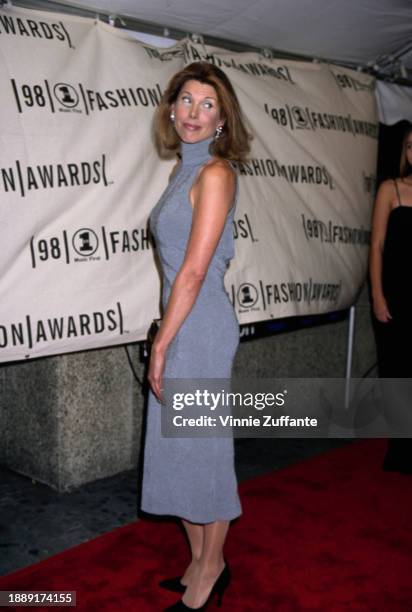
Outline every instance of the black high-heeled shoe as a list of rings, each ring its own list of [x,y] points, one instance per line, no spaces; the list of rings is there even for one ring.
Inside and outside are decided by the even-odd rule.
[[[164,612],[183,612],[192,610],[205,611],[208,607],[214,595],[217,594],[218,599],[217,602],[217,606],[221,607],[223,595],[231,580],[231,572],[227,563],[218,578],[214,584],[208,597],[204,604],[199,608],[193,608],[189,607],[181,600],[165,609]]]
[[[181,581],[182,576],[178,576],[178,577],[167,579],[161,580],[158,584],[161,588],[174,592],[180,593],[184,593],[187,587],[187,586],[182,584]]]

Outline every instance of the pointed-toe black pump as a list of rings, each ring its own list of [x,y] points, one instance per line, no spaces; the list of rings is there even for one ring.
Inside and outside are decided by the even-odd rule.
[[[163,580],[158,583],[161,588],[174,592],[179,593],[184,593],[187,587],[181,583],[181,581],[182,575],[177,577]]]
[[[164,612],[185,612],[193,610],[201,611],[205,611],[208,607],[214,595],[217,594],[217,606],[221,607],[223,596],[231,580],[231,573],[227,563],[218,578],[214,584],[210,593],[205,603],[199,608],[193,608],[189,607],[181,600],[166,608]]]

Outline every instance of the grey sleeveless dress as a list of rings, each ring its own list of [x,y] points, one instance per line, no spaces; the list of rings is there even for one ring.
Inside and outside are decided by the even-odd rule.
[[[150,390],[148,405],[143,474],[141,506],[145,512],[178,516],[192,522],[204,524],[218,520],[232,520],[241,514],[234,464],[233,438],[162,438],[160,421],[162,406]],[[234,250],[232,223],[235,210],[235,204],[228,214],[223,232],[194,306],[168,348],[164,378],[230,378],[233,360],[239,341],[239,328],[231,303],[224,287],[223,279]],[[209,148],[212,138],[192,144],[182,143],[182,159],[180,165],[150,216],[150,224],[163,269],[163,283],[162,304],[165,309],[174,279],[183,261],[192,221],[192,209],[189,198],[189,192],[200,168],[210,157]]]

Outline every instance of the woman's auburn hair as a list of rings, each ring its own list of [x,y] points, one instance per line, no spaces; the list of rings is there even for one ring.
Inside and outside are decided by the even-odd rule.
[[[412,124],[407,129],[404,135],[402,143],[402,147],[400,161],[400,177],[405,177],[409,175],[412,171],[412,167],[409,163],[407,159],[406,153],[406,149],[408,137],[412,134]]]
[[[245,126],[245,120],[237,96],[229,79],[221,69],[208,62],[201,61],[191,63],[172,77],[163,95],[155,116],[154,127],[156,144],[161,157],[170,157],[172,153],[178,153],[180,149],[180,139],[170,118],[171,105],[175,103],[184,84],[191,79],[210,85],[215,89],[220,107],[221,119],[225,121],[220,137],[212,142],[210,146],[210,153],[219,158],[242,162],[246,159],[250,149],[249,142],[252,137]]]

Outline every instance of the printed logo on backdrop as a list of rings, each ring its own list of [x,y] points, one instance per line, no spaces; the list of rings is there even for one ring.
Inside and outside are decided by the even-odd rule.
[[[311,277],[308,280],[300,282],[290,282],[268,283],[262,279],[258,279],[258,284],[247,283],[243,283],[236,287],[233,283],[231,286],[231,300],[238,313],[242,314],[253,311],[266,311],[271,309],[275,305],[293,303],[297,304],[302,303],[309,305],[316,303],[327,303],[334,306],[338,303],[342,288],[342,281],[333,283],[314,281]]]
[[[297,164],[287,164],[280,162],[276,159],[271,159],[253,158],[246,162],[234,162],[240,174],[244,176],[259,177],[280,178],[285,180],[289,183],[295,184],[316,185],[316,186],[323,185],[329,187],[329,189],[334,190],[334,184],[332,175],[325,165],[320,166]]]
[[[320,130],[335,131],[345,133],[349,133],[355,136],[363,136],[378,140],[378,134],[379,124],[370,122],[355,118],[349,113],[346,115],[338,115],[331,113],[321,112],[313,110],[308,107],[291,106],[287,104],[279,107],[270,106],[266,101],[263,106],[265,112],[278,126],[286,128],[292,131],[302,129],[316,131]]]
[[[202,53],[199,48],[195,47],[189,43],[184,43],[184,58],[186,63],[203,60],[222,68],[234,68],[250,76],[270,76],[283,81],[296,85],[295,81],[293,80],[290,68],[286,65],[277,63],[273,65],[269,65],[263,62],[259,61],[242,62],[236,61],[234,57],[224,59],[217,54],[207,52],[206,48]]]
[[[301,216],[303,231],[307,241],[317,241],[328,244],[343,244],[369,247],[371,234],[370,230],[366,229],[362,226],[358,227],[350,227],[337,224],[330,220],[325,221],[320,219],[310,218],[302,213]]]
[[[56,98],[61,105],[65,107],[70,109],[78,106],[79,102],[79,96],[77,92],[74,87],[69,84],[65,83],[58,83],[53,87],[53,92]]]
[[[100,158],[91,161],[71,162],[63,164],[56,163],[25,165],[19,160],[15,160],[12,166],[0,168],[0,188],[6,193],[15,193],[24,198],[34,192],[44,190],[84,186],[92,184],[106,186],[111,185],[115,182],[107,178],[107,154],[103,153]]]
[[[43,108],[52,113],[61,112],[73,112],[90,114],[119,108],[138,107],[154,108],[159,105],[162,94],[161,86],[157,82],[154,87],[146,87],[140,86],[116,88],[107,90],[94,90],[81,83],[76,84],[63,82],[51,83],[46,79],[39,83],[32,84],[20,83],[13,77],[10,81],[16,105],[19,113],[28,112],[33,109]]]
[[[151,248],[150,234],[147,227],[128,229],[110,229],[102,225],[99,229],[87,227],[82,227],[72,230],[63,229],[51,236],[31,236],[30,241],[30,248],[28,255],[33,269],[41,267],[47,263],[63,263],[68,265],[74,263],[84,263],[104,260],[109,261],[113,258],[147,250]]]
[[[0,13],[0,35],[19,36],[23,37],[34,38],[39,40],[65,42],[70,49],[74,49],[70,37],[69,33],[65,25],[61,21],[51,22],[46,22],[33,19],[18,17],[4,13]]]
[[[248,312],[252,310],[259,310],[259,307],[255,308],[256,303],[257,303],[259,298],[259,294],[257,288],[253,284],[249,283],[242,283],[239,287],[236,293],[237,303],[239,307],[243,309],[242,312]]]
[[[178,47],[168,50],[157,49],[153,47],[149,47],[143,46],[143,47],[150,59],[155,59],[159,60],[163,62],[170,61],[176,59],[183,58],[184,54],[183,47]]]
[[[88,228],[82,228],[75,233],[72,240],[72,244],[75,252],[79,255],[83,257],[86,255],[89,259],[97,250],[99,245],[99,241],[96,233],[92,229]]]
[[[244,215],[240,217],[236,217],[233,221],[233,235],[235,240],[249,240],[253,243],[259,241],[255,234],[255,230],[253,228],[248,214],[244,212]]]
[[[308,124],[308,120],[306,116],[306,114],[303,108],[298,106],[295,106],[291,107],[292,116],[294,120],[295,125],[297,129],[305,129],[309,127]]]
[[[364,171],[362,171],[362,184],[363,190],[365,194],[374,196],[376,192],[377,184],[377,178],[375,174],[368,174]]]
[[[332,71],[332,74],[337,84],[340,89],[350,89],[356,92],[362,92],[364,91],[373,92],[375,87],[373,79],[370,83],[365,83],[357,79],[352,76],[342,73],[336,73]]]
[[[103,311],[97,310],[90,312],[67,314],[63,316],[56,315],[45,318],[35,318],[28,313],[22,320],[0,325],[0,349],[5,349],[13,347],[23,347],[28,350],[35,349],[39,346],[50,344],[69,339],[76,339],[84,337],[102,335],[113,337],[129,333],[124,327],[123,306],[118,300],[112,307]]]

